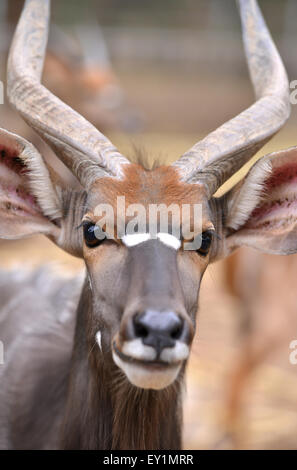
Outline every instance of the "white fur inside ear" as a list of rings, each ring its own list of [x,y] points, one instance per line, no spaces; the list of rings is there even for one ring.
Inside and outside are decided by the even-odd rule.
[[[99,330],[96,334],[95,336],[96,340],[97,343],[101,352],[102,352],[102,346],[101,335],[101,331]]]
[[[242,226],[248,219],[253,210],[258,206],[263,196],[263,187],[265,180],[267,180],[271,173],[272,169],[271,161],[265,157],[260,160],[253,166],[248,174],[241,184],[239,188],[235,186],[235,187],[231,192],[231,196],[228,205],[228,211],[226,223],[226,226],[236,230]]]
[[[40,206],[44,214],[53,220],[62,217],[61,204],[59,199],[58,192],[54,187],[50,177],[49,172],[39,152],[34,148],[32,144],[27,143],[22,153],[21,157],[30,170],[29,173],[30,186],[34,195],[37,199]]]

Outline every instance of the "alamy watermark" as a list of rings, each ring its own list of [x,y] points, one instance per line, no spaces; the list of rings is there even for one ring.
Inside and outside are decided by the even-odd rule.
[[[297,104],[297,80],[292,80],[290,83],[290,89],[293,90],[290,94],[290,103],[293,105]]]
[[[297,338],[296,340],[292,340],[289,346],[290,350],[293,350],[290,352],[289,359],[290,364],[295,365],[297,365]]]
[[[290,85],[289,85],[291,90],[292,90],[290,94],[290,101],[291,105],[296,105],[297,103],[297,79],[290,81]]]
[[[126,201],[125,196],[117,196],[116,207],[109,204],[100,204],[96,206],[94,213],[97,228],[94,234],[99,240],[108,239],[122,239],[128,235],[140,235],[149,234],[149,238],[154,239],[159,238],[160,234],[169,234],[183,242],[183,250],[196,250],[201,248],[203,223],[202,208],[202,204],[172,204],[168,206],[165,204],[149,204],[145,206],[139,203],[126,205]]]
[[[2,81],[0,79],[0,104],[4,104],[4,85]]]
[[[3,365],[4,363],[4,345],[2,341],[0,341],[0,365]]]

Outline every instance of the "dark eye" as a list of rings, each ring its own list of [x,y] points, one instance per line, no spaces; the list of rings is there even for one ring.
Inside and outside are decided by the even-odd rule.
[[[197,249],[197,253],[202,256],[206,256],[209,252],[212,240],[212,233],[209,231],[205,231],[199,236],[200,238],[200,247],[201,248]]]
[[[97,246],[104,241],[105,237],[105,234],[101,227],[90,222],[88,222],[83,224],[84,238],[86,245],[91,248]]]

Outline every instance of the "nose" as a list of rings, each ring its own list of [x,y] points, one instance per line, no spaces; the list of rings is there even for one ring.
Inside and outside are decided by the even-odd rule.
[[[174,311],[166,311],[160,312],[152,310],[147,310],[144,312],[136,315],[133,321],[135,338],[141,338],[144,345],[152,346],[157,352],[158,356],[164,348],[171,348],[175,346],[175,342],[183,336],[184,322]]]

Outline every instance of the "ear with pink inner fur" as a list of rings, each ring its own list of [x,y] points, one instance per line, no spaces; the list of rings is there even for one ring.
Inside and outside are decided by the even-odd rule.
[[[60,215],[60,209],[58,196],[49,176],[48,170],[39,152],[28,142],[24,139],[3,129],[0,129],[0,238],[14,239],[19,238],[37,233],[42,233],[52,238],[57,239],[60,231],[58,222]]]
[[[280,254],[289,254],[297,252],[297,146],[265,156],[257,161],[244,179],[239,183],[221,199],[224,207],[224,224],[225,228],[224,255],[228,254],[241,245],[247,245],[267,253]]]

